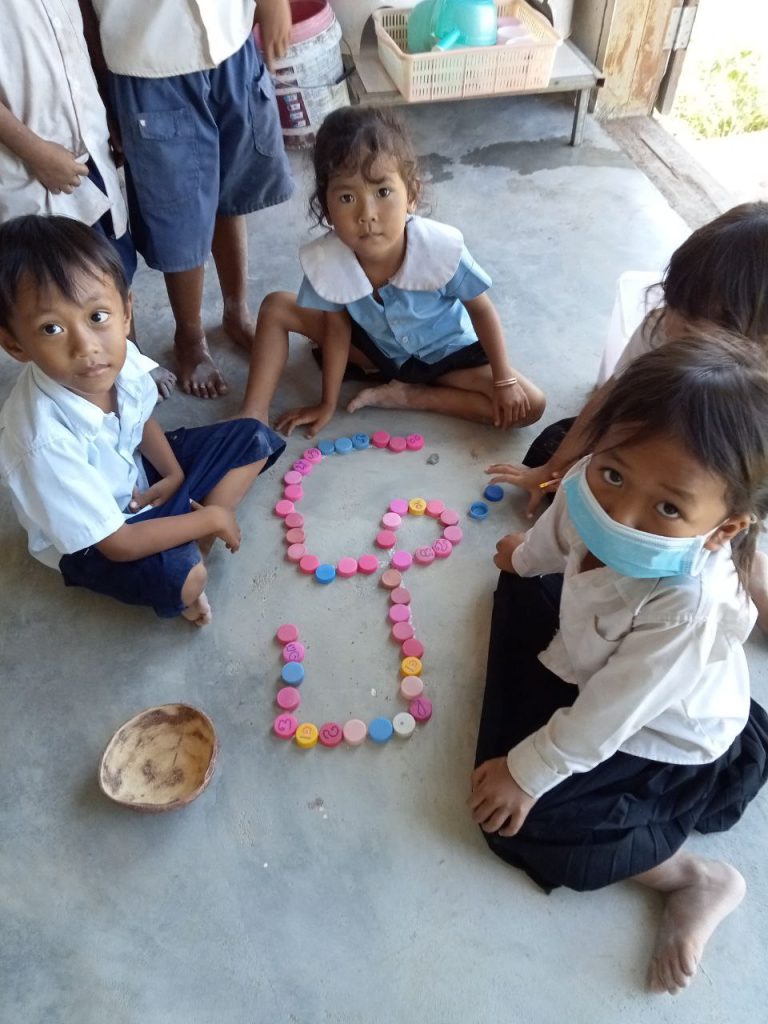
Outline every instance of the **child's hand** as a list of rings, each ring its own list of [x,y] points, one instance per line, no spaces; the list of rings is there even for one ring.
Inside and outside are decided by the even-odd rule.
[[[306,437],[312,438],[329,422],[335,411],[333,406],[321,404],[317,406],[300,408],[286,411],[276,421],[276,430],[289,436],[297,426],[307,426]]]
[[[265,61],[270,71],[274,72],[274,61],[284,56],[289,45],[292,25],[292,20],[289,0],[260,0],[257,7],[256,20],[259,25]]]
[[[507,429],[526,417],[530,411],[530,404],[527,394],[518,383],[501,388],[493,388],[493,425],[502,429]]]
[[[53,194],[65,193],[70,194],[81,184],[81,179],[89,175],[88,167],[83,163],[79,162],[71,152],[57,143],[41,139],[32,156],[27,161],[32,174]]]
[[[511,776],[505,758],[501,757],[485,761],[471,775],[472,793],[469,802],[474,822],[482,827],[485,832],[492,833],[497,832],[501,836],[513,836],[521,829],[536,800],[524,792]]]
[[[136,511],[147,506],[157,507],[163,504],[171,498],[182,484],[184,476],[170,475],[162,478],[142,493],[135,487],[129,506],[130,511]]]
[[[494,557],[494,563],[500,570],[514,574],[515,570],[512,564],[512,556],[517,547],[525,540],[525,533],[512,533],[501,538],[497,543],[496,547],[497,553]]]
[[[222,540],[229,551],[235,553],[239,550],[241,539],[241,531],[233,510],[224,506],[214,505],[203,506],[194,501],[190,501],[191,511],[203,511],[211,521],[210,528],[206,531],[208,536]]]
[[[495,464],[487,467],[486,472],[494,475],[490,483],[505,483],[514,485],[528,491],[530,496],[526,511],[527,518],[532,518],[545,493],[552,493],[559,486],[560,474],[556,471],[551,469],[548,464],[540,467],[530,468],[522,465],[504,464]],[[547,483],[548,487],[541,487],[543,483]]]

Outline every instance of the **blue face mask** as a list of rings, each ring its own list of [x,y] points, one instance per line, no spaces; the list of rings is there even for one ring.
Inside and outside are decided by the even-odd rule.
[[[692,537],[673,538],[640,531],[616,522],[606,513],[590,489],[586,476],[587,458],[573,474],[563,481],[569,515],[577,532],[591,553],[607,566],[624,576],[640,579],[686,575],[695,576],[699,575],[710,552],[703,547],[718,527],[706,534]]]

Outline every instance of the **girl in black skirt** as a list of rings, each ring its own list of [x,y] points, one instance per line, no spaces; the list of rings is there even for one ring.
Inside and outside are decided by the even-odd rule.
[[[744,643],[754,623],[754,609],[745,590],[761,521],[768,512],[768,380],[761,355],[724,331],[703,329],[638,359],[617,381],[591,419],[588,455],[569,471],[552,505],[528,533],[508,535],[497,544],[496,564],[502,570],[494,603],[486,686],[470,806],[492,850],[548,891],[560,885],[587,891],[630,877],[666,895],[665,909],[648,975],[652,990],[675,992],[690,983],[710,934],[744,897],[745,881],[732,865],[706,860],[681,849],[689,833],[730,829],[768,775],[768,716],[750,697]]]

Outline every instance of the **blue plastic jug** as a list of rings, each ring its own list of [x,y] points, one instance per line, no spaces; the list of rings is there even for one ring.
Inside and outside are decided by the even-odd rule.
[[[495,0],[423,0],[412,10],[407,27],[407,44],[409,53],[425,52],[434,49],[447,49],[453,46],[494,46],[497,39],[497,10]]]

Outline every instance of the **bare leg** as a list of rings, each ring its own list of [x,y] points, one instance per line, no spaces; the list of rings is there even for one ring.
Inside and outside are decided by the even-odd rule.
[[[231,340],[246,350],[250,351],[256,325],[247,303],[247,240],[246,221],[244,216],[217,216],[212,243],[212,253],[220,284],[223,301],[223,328]]]
[[[737,907],[744,897],[746,886],[742,875],[729,864],[705,859],[680,850],[668,860],[649,871],[636,876],[634,880],[667,896],[648,973],[648,985],[654,991],[675,994],[690,983],[697,970],[705,945],[720,923]]]
[[[215,398],[227,393],[227,385],[211,357],[203,329],[201,311],[204,268],[200,266],[191,270],[164,274],[166,286],[176,325],[174,344],[178,364],[180,385],[185,392],[203,398]]]
[[[755,551],[749,583],[749,590],[750,596],[758,611],[757,623],[763,631],[768,632],[768,555],[761,551]]]
[[[295,294],[287,292],[274,292],[266,296],[260,308],[251,352],[249,372],[244,398],[239,412],[240,416],[256,418],[267,423],[271,403],[288,358],[290,332],[303,334],[316,344],[321,344],[324,320],[322,311],[301,308],[297,305]]]
[[[212,619],[211,608],[204,590],[207,580],[207,572],[202,560],[190,570],[181,592],[181,598],[185,605],[181,615],[199,627],[209,624]]]

